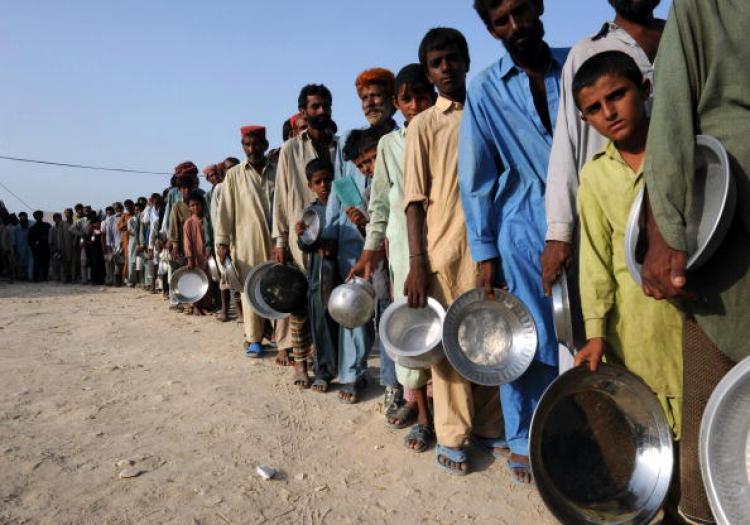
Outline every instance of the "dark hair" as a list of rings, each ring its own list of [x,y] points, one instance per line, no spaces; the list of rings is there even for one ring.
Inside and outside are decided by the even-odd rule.
[[[346,140],[343,150],[344,159],[348,161],[354,161],[357,157],[370,150],[376,148],[381,137],[389,131],[381,126],[373,126],[363,130],[356,129],[350,132]]]
[[[189,196],[187,202],[189,203],[193,201],[199,202],[204,209],[205,209],[206,205],[205,204],[205,200],[202,194],[198,191],[192,191]]]
[[[395,93],[397,97],[403,85],[409,89],[416,91],[426,91],[434,94],[435,88],[429,81],[426,75],[424,67],[420,64],[416,63],[412,63],[402,68],[398,73],[395,79]]]
[[[155,200],[159,199],[159,201],[162,197],[162,195],[158,193],[152,193],[150,198]]]
[[[332,103],[332,95],[329,89],[325,85],[319,84],[308,84],[303,87],[300,92],[298,98],[298,110],[306,109],[309,96],[319,96],[324,98],[330,103]]]
[[[124,207],[133,206],[134,204],[134,202],[130,199],[126,199],[124,202]]]
[[[504,0],[474,0],[474,8],[477,13],[487,28],[491,28],[491,21],[489,15],[489,10],[493,9],[499,6]],[[538,4],[543,4],[543,0],[532,0]]]
[[[113,206],[108,206],[105,208],[105,212],[110,212],[110,210],[113,214],[114,212],[115,211]]]
[[[62,218],[62,214],[58,212],[57,212],[53,214],[53,220],[57,218],[63,219]]]
[[[75,205],[74,208],[75,209],[83,208],[84,207],[83,204],[79,203]]]
[[[427,68],[427,55],[429,51],[440,50],[444,50],[451,47],[455,47],[464,58],[467,72],[470,67],[470,56],[467,41],[461,32],[452,28],[439,27],[430,29],[425,35],[420,44],[418,54],[420,63],[422,67]]]
[[[230,162],[232,165],[233,166],[239,165],[240,163],[239,159],[238,159],[234,157],[228,157],[224,160],[225,164],[226,162]]]
[[[607,51],[595,55],[584,62],[575,74],[572,83],[572,90],[577,107],[578,107],[578,95],[582,89],[593,86],[601,77],[607,75],[621,76],[629,80],[639,87],[643,84],[644,78],[642,72],[632,57],[625,53],[620,51]]]
[[[32,214],[34,217],[35,218],[38,216],[42,216],[43,218],[44,212],[40,210],[35,210]]]
[[[314,173],[320,171],[325,171],[333,176],[334,167],[332,163],[328,160],[323,158],[315,158],[308,162],[305,169],[306,179],[307,177],[308,182],[311,180]]]
[[[290,137],[292,130],[291,120],[289,119],[288,119],[284,121],[282,128],[282,133],[283,141],[286,142]]]
[[[23,211],[21,211],[20,213],[19,211],[18,217],[21,218],[19,217],[23,216],[28,218],[28,216],[27,212]]]

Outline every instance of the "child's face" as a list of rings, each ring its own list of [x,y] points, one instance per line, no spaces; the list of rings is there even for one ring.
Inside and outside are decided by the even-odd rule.
[[[189,203],[189,208],[192,215],[201,217],[203,212],[203,207],[201,203],[199,201],[195,200],[191,200]]]
[[[627,141],[640,131],[646,120],[645,102],[648,98],[651,86],[647,80],[642,86],[638,86],[630,80],[620,75],[604,75],[596,81],[594,85],[581,89],[577,97],[578,104],[581,109],[582,119],[607,138],[615,142]]]
[[[397,107],[404,117],[406,122],[411,121],[414,117],[434,104],[435,98],[434,92],[427,88],[414,90],[411,86],[405,84],[399,87],[399,91],[395,98],[395,102]]]
[[[377,148],[373,148],[366,151],[354,159],[354,162],[361,173],[368,177],[372,177],[374,172],[375,163],[377,154]]]
[[[332,174],[324,170],[320,170],[313,173],[308,185],[309,189],[314,192],[321,203],[326,204],[330,194],[333,179]]]

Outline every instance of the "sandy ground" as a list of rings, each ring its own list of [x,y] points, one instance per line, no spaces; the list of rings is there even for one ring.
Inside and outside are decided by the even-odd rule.
[[[555,524],[534,489],[513,484],[504,464],[478,449],[471,452],[475,472],[462,479],[437,470],[432,451],[418,456],[402,447],[403,431],[386,430],[381,413],[381,391],[371,386],[364,402],[354,406],[340,405],[335,393],[324,395],[291,387],[289,370],[275,366],[271,357],[258,361],[243,357],[241,327],[169,312],[163,299],[139,291],[81,286],[0,284],[0,523],[108,523],[251,524],[274,523],[315,524],[402,523]],[[263,481],[254,471],[259,464],[280,470],[275,480]],[[371,377],[377,378],[377,359],[372,360]],[[121,471],[140,475],[122,479]]]

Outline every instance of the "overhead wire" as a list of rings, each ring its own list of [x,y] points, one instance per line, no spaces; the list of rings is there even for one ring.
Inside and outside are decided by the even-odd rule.
[[[30,212],[33,208],[19,196],[16,194],[0,181],[0,187],[2,187],[7,192],[14,197],[19,201],[26,206]]]
[[[97,166],[79,164],[65,163],[55,161],[51,161],[5,156],[0,156],[0,159],[5,160],[28,163],[65,167],[72,168],[85,169],[126,173],[161,175],[170,175],[173,173],[143,170],[139,170],[124,168],[116,168]]]

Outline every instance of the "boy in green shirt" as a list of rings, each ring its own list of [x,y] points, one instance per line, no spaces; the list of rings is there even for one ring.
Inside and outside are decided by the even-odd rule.
[[[610,363],[622,365],[641,377],[657,395],[671,424],[676,440],[680,437],[682,396],[682,315],[674,305],[646,297],[627,271],[624,253],[624,238],[630,207],[644,183],[643,166],[649,121],[645,105],[651,87],[632,58],[618,50],[597,54],[583,64],[573,79],[573,91],[582,119],[611,141],[582,168],[578,193],[578,206],[580,218],[580,290],[587,342],[575,358],[576,365],[585,364],[594,373],[603,357]]]

